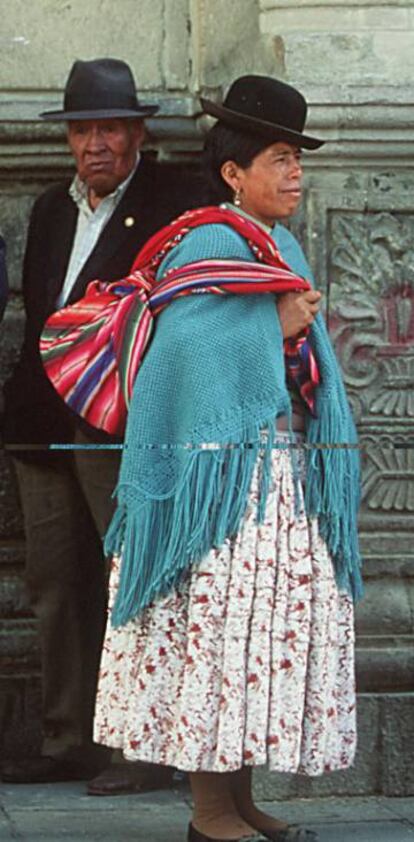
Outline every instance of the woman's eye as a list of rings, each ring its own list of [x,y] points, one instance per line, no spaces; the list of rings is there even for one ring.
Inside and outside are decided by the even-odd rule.
[[[274,163],[279,164],[283,164],[283,165],[287,164],[292,160],[294,160],[296,164],[297,163],[301,163],[302,157],[300,154],[299,155],[295,155],[293,159],[292,159],[288,156],[283,155],[279,156],[274,159]]]

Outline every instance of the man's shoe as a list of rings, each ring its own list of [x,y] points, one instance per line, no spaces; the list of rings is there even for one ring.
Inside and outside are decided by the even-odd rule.
[[[17,784],[32,783],[43,783],[60,782],[80,780],[87,780],[91,773],[91,769],[79,763],[58,757],[44,756],[37,756],[5,765],[2,769],[1,773],[1,777],[4,782]]]
[[[172,784],[174,769],[170,767],[156,766],[152,764],[146,764],[139,762],[128,762],[124,763],[113,763],[87,784],[87,794],[95,796],[111,796],[152,791],[168,787]]]

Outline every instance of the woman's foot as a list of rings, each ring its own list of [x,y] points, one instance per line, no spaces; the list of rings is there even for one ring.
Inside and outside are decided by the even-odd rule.
[[[280,820],[256,808],[254,804],[251,804],[246,807],[238,805],[238,810],[244,821],[248,822],[251,827],[265,835],[282,831],[286,831],[289,827],[287,823]]]
[[[235,811],[230,812],[210,814],[211,815],[197,813],[192,822],[193,827],[199,832],[210,839],[219,840],[237,840],[250,839],[257,836],[257,831],[240,817]]]
[[[191,773],[190,780],[194,804],[192,827],[201,834],[211,839],[218,840],[237,840],[250,839],[258,834],[256,830],[246,821],[240,815],[235,806],[230,787],[230,775],[211,773]]]
[[[237,810],[242,819],[250,826],[270,838],[272,838],[272,833],[277,840],[277,834],[283,831],[288,831],[288,824],[268,814],[263,812],[256,807],[253,801],[251,789],[251,769],[246,767],[233,774],[231,780],[232,793],[234,802]]]
[[[317,842],[318,837],[317,834],[302,827],[295,825],[290,825],[256,808],[253,802],[238,808],[241,812],[244,820],[258,832],[273,842]]]

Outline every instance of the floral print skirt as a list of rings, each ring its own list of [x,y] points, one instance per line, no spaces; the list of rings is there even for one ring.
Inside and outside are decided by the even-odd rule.
[[[267,765],[272,770],[313,775],[348,767],[353,761],[356,746],[353,607],[349,595],[338,592],[328,551],[318,532],[317,522],[305,517],[302,486],[300,512],[295,507],[295,492],[290,451],[275,449],[272,456],[272,477],[264,523],[257,524],[258,477],[253,480],[248,508],[239,535],[209,553],[170,596],[160,599],[124,627],[113,629],[109,618],[102,656],[95,721],[95,741],[122,750],[127,760],[138,760],[174,766],[182,770],[228,772],[246,765]],[[119,559],[113,560],[110,586],[110,606],[117,588]]]

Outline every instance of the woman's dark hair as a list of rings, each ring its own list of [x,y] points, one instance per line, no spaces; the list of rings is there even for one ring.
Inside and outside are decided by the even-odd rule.
[[[272,143],[269,139],[230,128],[219,121],[208,133],[205,140],[203,161],[205,174],[208,180],[210,191],[209,201],[216,203],[227,201],[232,201],[233,194],[231,189],[222,178],[220,170],[225,162],[231,160],[243,168],[247,168],[258,154]]]

